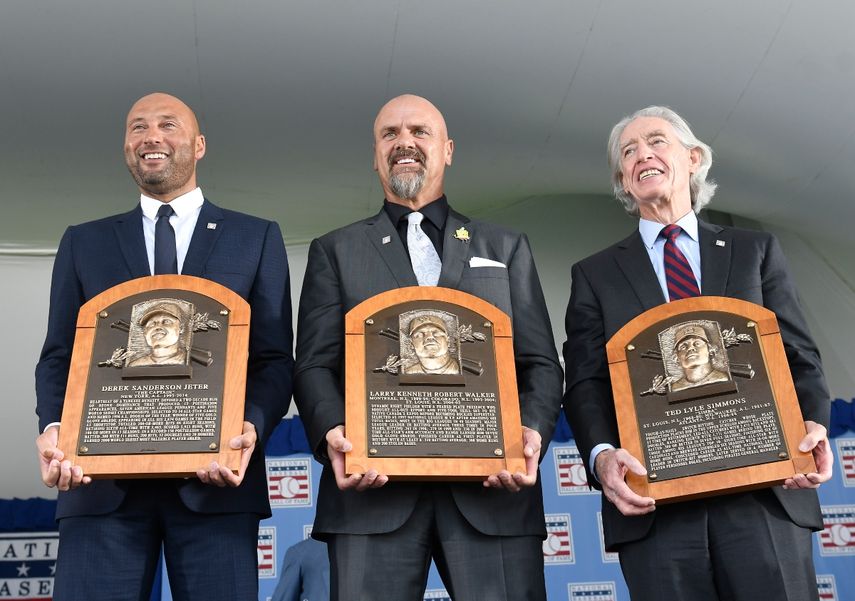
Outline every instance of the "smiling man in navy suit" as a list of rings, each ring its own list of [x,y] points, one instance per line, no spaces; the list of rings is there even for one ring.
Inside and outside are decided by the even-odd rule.
[[[567,340],[564,346],[566,381],[564,407],[593,485],[603,490],[602,511],[606,548],[617,552],[633,601],[676,599],[698,601],[775,599],[799,601],[818,598],[811,554],[811,529],[822,529],[822,518],[815,488],[830,478],[833,461],[824,424],[828,424],[830,404],[817,348],[810,336],[780,246],[771,234],[709,224],[695,216],[710,200],[717,186],[706,178],[712,161],[711,149],[698,139],[680,116],[666,107],[647,107],[623,119],[613,129],[608,146],[614,193],[631,215],[640,217],[638,230],[624,240],[572,266],[572,290],[566,317]],[[739,298],[775,311],[807,432],[799,449],[814,452],[818,473],[795,474],[782,486],[655,507],[654,499],[635,494],[624,481],[626,471],[647,474],[641,463],[620,445],[604,344],[624,325],[643,312],[667,301],[700,294]],[[710,351],[705,332],[688,332],[706,352]],[[669,239],[679,250],[668,249]]]
[[[275,223],[217,207],[204,198],[196,183],[196,163],[205,155],[206,143],[192,110],[178,98],[158,92],[142,98],[131,107],[126,123],[124,151],[128,169],[141,191],[140,204],[128,213],[70,227],[62,238],[54,264],[47,336],[36,371],[37,410],[41,434],[37,439],[42,478],[47,486],[58,488],[59,551],[54,592],[54,600],[148,600],[162,546],[174,600],[219,599],[226,601],[257,598],[257,532],[259,519],[270,516],[263,447],[290,403],[293,364],[289,273],[282,235]],[[92,480],[81,468],[70,463],[56,446],[78,311],[82,304],[108,288],[134,278],[169,272],[203,277],[226,286],[248,301],[252,311],[243,432],[229,443],[243,452],[238,475],[215,463],[199,466],[196,479]],[[165,272],[154,248],[160,219],[174,231],[174,245]]]

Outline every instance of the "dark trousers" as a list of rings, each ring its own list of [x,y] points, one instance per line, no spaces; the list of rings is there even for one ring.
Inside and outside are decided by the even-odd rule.
[[[809,601],[818,599],[816,580],[812,557],[811,531],[792,522],[769,489],[659,506],[652,529],[644,539],[622,545],[619,550],[621,567],[633,601],[662,601],[667,600],[696,601]]]
[[[124,502],[116,512],[105,515],[62,518],[59,523],[60,538],[53,601],[148,601],[162,548],[174,601],[211,600],[233,601],[256,600],[258,595],[257,564],[257,539],[259,516],[254,514],[202,514],[191,511],[180,500],[173,482],[162,480],[132,482]]]
[[[382,534],[352,535],[339,534],[329,537],[328,546],[331,565],[331,601],[422,601],[432,557],[453,601],[546,601],[541,538],[537,536],[506,537],[485,535],[473,528],[459,512],[447,485],[425,486],[414,512],[403,526],[394,532]]]

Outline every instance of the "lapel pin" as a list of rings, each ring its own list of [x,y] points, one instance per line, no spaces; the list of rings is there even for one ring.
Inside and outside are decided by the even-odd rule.
[[[716,240],[716,246],[721,247],[725,247],[726,244],[724,240],[719,240]]]
[[[390,243],[391,241],[391,236],[387,235],[382,238],[382,244],[384,244],[385,245]]]
[[[209,222],[208,224],[207,222],[207,229],[211,230],[215,230],[217,226],[217,224],[213,222]]]
[[[470,238],[469,232],[463,227],[458,228],[460,229],[455,230],[454,237],[455,238],[464,242],[469,242]]]

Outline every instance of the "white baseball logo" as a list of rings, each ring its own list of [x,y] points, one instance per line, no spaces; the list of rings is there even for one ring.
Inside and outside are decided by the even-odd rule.
[[[585,471],[583,465],[579,464],[575,464],[570,467],[570,480],[573,485],[585,485],[587,482]]]
[[[556,555],[561,549],[561,544],[560,537],[554,533],[548,533],[547,537],[544,541],[542,546],[544,554],[550,556]]]
[[[831,526],[830,531],[832,542],[837,546],[841,547],[848,546],[852,540],[852,534],[850,530],[846,525],[840,524],[835,524]]]

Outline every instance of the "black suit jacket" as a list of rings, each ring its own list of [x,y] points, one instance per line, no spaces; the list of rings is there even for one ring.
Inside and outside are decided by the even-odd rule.
[[[290,402],[293,368],[291,310],[288,264],[280,229],[275,223],[217,207],[206,200],[202,206],[183,267],[183,274],[206,278],[230,288],[249,302],[252,311],[246,393],[245,419],[255,425],[259,438],[243,483],[238,488],[222,488],[202,484],[194,478],[175,481],[183,501],[192,510],[202,512],[252,512],[270,515],[263,448],[265,442],[286,411]],[[150,275],[142,225],[142,212],[139,205],[130,212],[68,228],[61,241],[54,264],[47,335],[36,371],[37,410],[40,430],[52,422],[60,422],[78,311],[82,304],[110,287],[132,279]],[[117,508],[125,497],[126,483],[115,480],[97,480],[91,484],[59,495],[57,517],[105,514]]]
[[[620,446],[605,349],[606,342],[623,326],[644,311],[666,302],[640,235],[636,230],[630,237],[572,266],[571,296],[566,315],[567,340],[563,348],[566,373],[564,409],[587,467],[589,484],[600,488],[588,463],[593,446],[604,443]],[[725,228],[699,221],[702,294],[731,297],[759,304],[775,312],[804,419],[828,425],[830,403],[817,348],[811,338],[779,244],[771,234],[734,228]],[[655,513],[637,517],[625,517],[607,500],[603,499],[603,519],[606,544],[610,547],[644,537],[655,519]],[[816,492],[812,490],[787,491],[775,486],[774,492],[791,519],[801,526],[822,529],[822,521]]]
[[[295,381],[295,398],[311,444],[319,460],[327,463],[325,435],[330,429],[345,422],[344,385],[344,315],[360,302],[384,291],[418,285],[402,241],[384,210],[375,216],[327,234],[311,243],[300,304]],[[560,407],[561,375],[547,311],[527,239],[523,236],[491,224],[473,221],[450,209],[445,226],[441,276],[437,285],[467,292],[489,301],[512,317],[514,348],[522,423],[542,434],[544,449],[550,440]],[[412,511],[424,483],[390,482],[382,488],[359,492],[338,490],[331,468],[327,464],[322,474],[313,536],[337,533],[363,534],[389,532],[401,527]],[[478,530],[489,535],[545,535],[541,488],[539,483],[517,494],[484,488],[480,482],[451,484],[452,494],[462,514]],[[470,257],[488,258],[504,263],[507,267],[469,267]],[[469,243],[454,238],[455,230],[465,225],[470,237]]]

